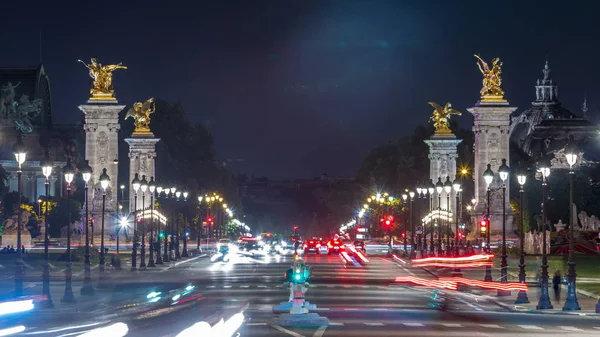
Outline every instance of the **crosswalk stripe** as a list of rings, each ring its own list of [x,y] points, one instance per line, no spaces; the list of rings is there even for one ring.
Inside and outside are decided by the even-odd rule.
[[[573,331],[582,331],[584,330],[573,326],[557,326],[560,328],[564,330]]]
[[[487,328],[492,328],[501,329],[502,327],[498,325],[494,324],[478,324],[482,327]]]
[[[520,327],[524,329],[535,330],[543,330],[543,328],[537,326],[531,325],[517,325]]]
[[[249,288],[249,285],[242,285],[239,287],[244,288]]]
[[[364,323],[365,325],[370,326],[384,326],[384,324],[383,323],[379,323],[375,322],[376,323]]]
[[[441,324],[445,327],[453,327],[458,328],[462,327],[462,325],[457,323],[443,323]]]
[[[405,323],[402,323],[403,325],[411,327],[421,327],[425,326],[421,323],[413,322],[409,322]]]

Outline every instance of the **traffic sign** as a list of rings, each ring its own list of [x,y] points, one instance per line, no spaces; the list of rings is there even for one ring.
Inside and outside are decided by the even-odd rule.
[[[416,226],[415,229],[416,234],[423,234],[423,227],[421,226]]]

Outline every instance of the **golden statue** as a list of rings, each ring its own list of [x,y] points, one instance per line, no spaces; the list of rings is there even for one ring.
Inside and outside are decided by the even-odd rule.
[[[150,116],[155,110],[155,105],[154,98],[151,98],[143,103],[139,102],[134,103],[132,107],[128,111],[124,119],[133,118],[135,127],[134,134],[147,134],[151,133],[150,128]]]
[[[502,63],[499,58],[492,59],[492,69],[478,54],[474,54],[478,61],[477,64],[479,69],[483,75],[483,86],[480,91],[482,102],[507,102],[504,99],[504,92],[501,87],[502,83],[501,73],[502,75]]]
[[[434,107],[434,112],[430,119],[433,123],[435,130],[435,135],[452,135],[452,132],[449,127],[449,123],[450,115],[456,115],[460,116],[462,114],[457,110],[453,109],[451,103],[448,102],[444,107],[441,106],[435,102],[428,102],[428,104]]]
[[[87,64],[81,60],[77,61],[84,64],[89,70],[89,75],[93,80],[93,84],[90,90],[91,98],[93,100],[115,100],[112,82],[112,72],[118,69],[126,69],[128,68],[121,63],[114,65],[106,65],[104,66],[97,61],[96,58],[91,58],[91,63]]]

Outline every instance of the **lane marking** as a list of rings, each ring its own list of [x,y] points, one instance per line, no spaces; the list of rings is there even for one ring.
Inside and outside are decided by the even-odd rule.
[[[344,326],[344,323],[340,322],[330,322],[329,325],[332,326]]]
[[[413,322],[409,322],[405,323],[401,323],[404,325],[410,327],[421,327],[425,326],[421,323]]]
[[[571,331],[582,331],[584,330],[573,326],[557,326],[560,328],[564,330]]]
[[[249,288],[249,285],[242,285],[239,287],[244,288]]]
[[[454,328],[459,328],[464,327],[460,324],[456,323],[443,323],[441,324],[445,327]]]
[[[531,325],[517,325],[520,327],[524,329],[535,330],[543,330],[543,328],[537,326]]]
[[[373,323],[364,323],[364,325],[369,326],[384,326],[384,324],[382,323],[375,322]]]
[[[356,308],[344,308],[345,311],[357,311],[360,309]]]
[[[277,325],[272,325],[270,326],[282,332],[290,335],[294,337],[306,337],[293,331],[289,330]]]
[[[481,327],[488,328],[502,329],[503,327],[500,326],[495,324],[479,324]]]
[[[266,288],[266,286],[264,285],[258,285],[258,288]]]
[[[265,326],[268,324],[264,322],[250,322],[252,323],[247,323],[248,326]]]
[[[376,308],[372,310],[376,311],[386,311],[390,309],[387,308]]]
[[[223,288],[232,288],[232,286],[230,285],[224,285]]]
[[[313,335],[313,337],[322,337],[324,333],[327,328],[327,326],[322,326],[318,328]]]

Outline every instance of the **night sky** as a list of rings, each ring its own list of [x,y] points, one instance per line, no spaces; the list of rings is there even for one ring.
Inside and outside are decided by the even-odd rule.
[[[547,56],[563,104],[578,114],[586,92],[591,115],[598,115],[600,95],[600,68],[598,64],[600,33],[596,20],[599,6],[590,1],[350,1],[247,0],[243,1],[36,1],[22,1],[20,7],[4,3],[0,11],[1,28],[0,67],[39,65],[39,36],[42,31],[42,61],[50,77],[55,122],[74,123],[82,118],[77,106],[88,98],[89,82],[87,71],[77,60],[96,56],[104,64],[123,62],[130,69],[115,73],[117,99],[127,105],[153,96],[174,102],[181,99],[193,121],[203,121],[215,137],[218,159],[244,159],[232,164],[233,171],[272,178],[308,178],[326,173],[331,176],[353,177],[366,153],[374,147],[410,133],[416,125],[427,122],[431,111],[427,101],[450,102],[462,112],[461,125],[470,128],[471,119],[467,110],[479,97],[481,78],[472,53],[480,53],[486,61],[499,56],[503,62],[506,98],[521,111],[535,98],[534,86]]]

